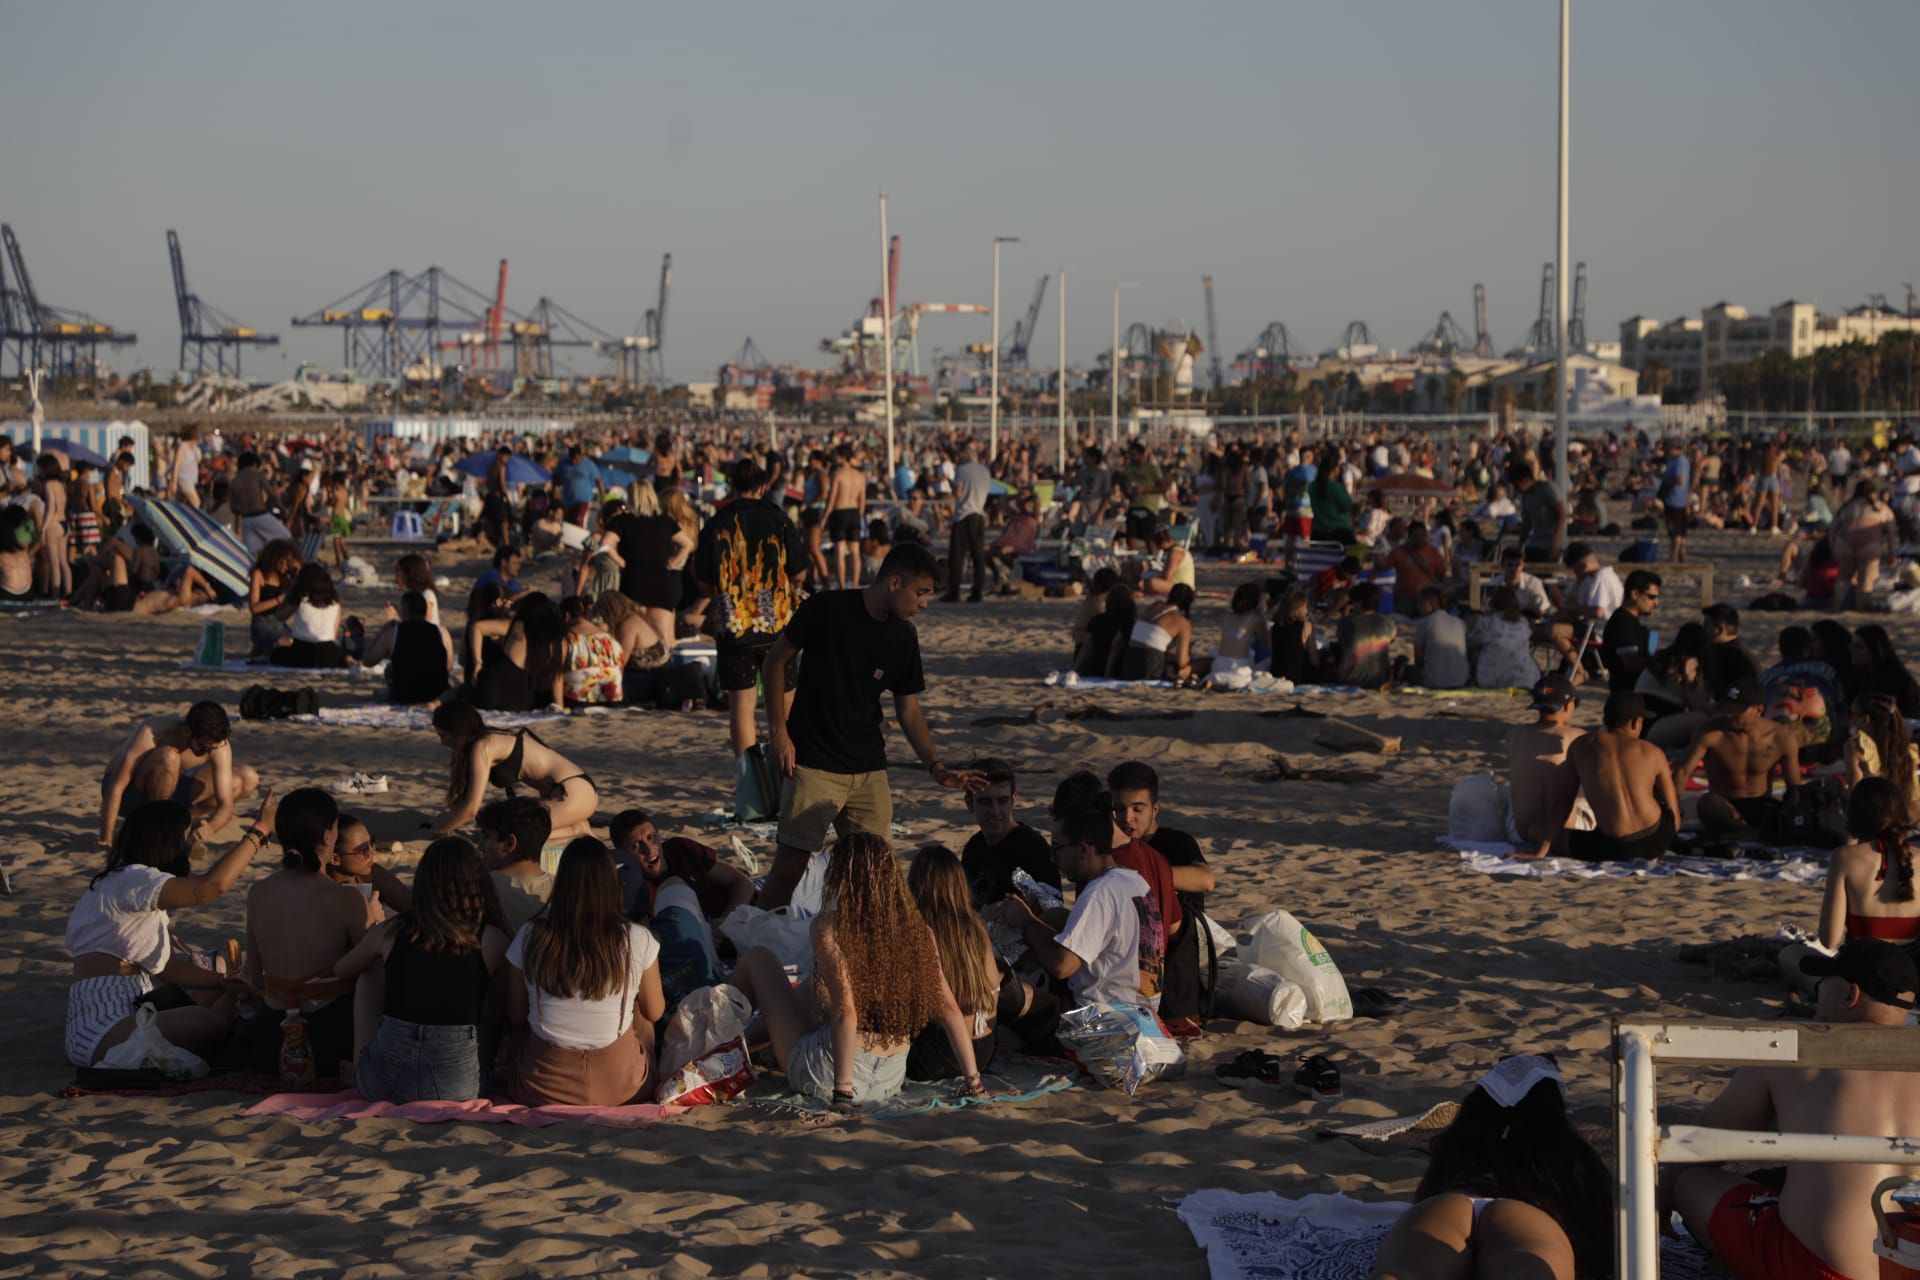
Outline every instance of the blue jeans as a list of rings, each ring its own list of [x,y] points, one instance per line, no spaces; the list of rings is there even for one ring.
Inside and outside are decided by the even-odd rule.
[[[670,1009],[691,991],[716,984],[718,977],[705,922],[692,912],[680,906],[655,910],[651,920],[651,928],[661,947],[659,963],[664,995]]]
[[[479,1097],[480,1069],[476,1027],[470,1026],[426,1026],[383,1015],[373,1040],[360,1055],[354,1070],[358,1092],[367,1100],[403,1103],[419,1100],[467,1101]]]

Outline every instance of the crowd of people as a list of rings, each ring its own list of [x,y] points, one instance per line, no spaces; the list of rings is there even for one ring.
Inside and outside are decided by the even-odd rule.
[[[1716,603],[1659,638],[1664,577],[1654,563],[1602,553],[1599,540],[1665,536],[1674,562],[1700,527],[1779,532],[1798,608],[1874,602],[1880,566],[1897,558],[1920,458],[1910,443],[1853,454],[1764,441],[1717,450],[1614,438],[1580,451],[1568,516],[1535,448],[1514,436],[1434,450],[1417,438],[1088,446],[1069,475],[1053,475],[1038,441],[1016,441],[997,459],[957,432],[914,442],[892,475],[871,474],[871,442],[851,431],[761,449],[743,430],[644,439],[645,475],[603,461],[620,435],[587,428],[556,440],[503,446],[472,475],[466,446],[320,440],[312,450],[179,440],[156,463],[171,493],[230,524],[255,556],[244,605],[253,655],[278,667],[385,663],[389,699],[428,708],[450,760],[445,800],[421,822],[426,849],[404,875],[335,794],[307,787],[277,797],[234,753],[226,709],[210,701],[136,725],[104,768],[98,830],[106,861],[71,914],[67,1054],[77,1067],[99,1064],[151,1003],[167,1038],[231,1069],[340,1078],[371,1100],[475,1098],[611,1107],[654,1096],[665,1021],[694,992],[724,983],[756,1011],[754,1037],[796,1091],[851,1111],[928,1080],[976,1095],[1000,1048],[1057,1056],[1062,1011],[1090,1003],[1145,1004],[1178,1033],[1198,1034],[1211,1006],[1205,899],[1218,882],[1199,839],[1162,819],[1163,777],[1145,761],[1065,775],[1029,826],[1016,769],[999,758],[947,762],[919,704],[927,682],[914,620],[936,597],[970,601],[1018,580],[1044,534],[1085,548],[1071,633],[1076,671],[1120,679],[1225,685],[1261,672],[1303,684],[1527,687],[1534,721],[1510,732],[1508,837],[1524,854],[1610,860],[1794,843],[1827,831],[1838,846],[1813,941],[1781,961],[1823,1020],[1897,1025],[1913,1007],[1920,920],[1910,828],[1920,817],[1919,687],[1881,624],[1786,626],[1764,664],[1740,639],[1745,611]],[[1380,1276],[1605,1274],[1610,1179],[1566,1119],[1564,1087],[1550,1058],[1503,1061],[1470,1092],[1376,1268]],[[671,691],[687,650],[711,645],[700,674],[727,703],[736,814],[777,822],[773,864],[758,884],[700,840],[663,833],[638,809],[607,815],[592,775],[529,729],[490,726],[488,714],[633,700],[636,689]],[[1672,1204],[1738,1275],[1866,1274],[1861,1177],[1794,1172],[1782,1191],[1710,1170],[1671,1179]],[[33,593],[200,597],[192,580],[164,587],[150,531],[123,507],[90,551],[61,540],[85,474],[46,453],[5,511]],[[463,626],[443,615],[435,552],[409,550],[394,566],[391,601],[370,627],[343,611],[354,533],[379,496],[468,508],[490,565],[470,586]],[[1709,1122],[1832,1132],[1916,1132],[1920,1113],[1875,1073],[1752,1073],[1732,1082]],[[961,848],[896,849],[884,720],[887,702],[913,755],[937,785],[964,793],[979,830]],[[774,951],[733,945],[719,924],[740,907],[788,908],[813,873],[812,978],[797,989]],[[1195,632],[1196,555],[1273,560],[1284,576],[1237,583],[1211,655]],[[184,947],[170,917],[236,890],[271,838],[280,864],[247,886],[244,936],[207,950]],[[242,838],[196,873],[189,854],[251,809]],[[1577,704],[1605,683],[1600,729],[1574,726]],[[543,458],[550,480],[513,482],[523,452]],[[1475,564],[1489,566],[1485,609],[1468,608]],[[1685,833],[1680,796],[1698,789],[1697,830]]]

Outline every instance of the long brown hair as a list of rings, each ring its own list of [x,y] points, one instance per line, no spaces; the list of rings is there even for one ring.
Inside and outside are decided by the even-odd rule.
[[[599,1000],[629,989],[631,959],[629,926],[611,853],[603,843],[589,835],[572,839],[561,855],[548,904],[531,922],[524,950],[524,972],[527,983],[554,997]]]
[[[443,836],[429,844],[416,870],[409,913],[403,919],[402,936],[412,944],[430,952],[459,955],[479,947],[484,929],[490,925],[505,931],[506,921],[496,888],[477,848],[463,836]]]
[[[920,913],[933,936],[940,965],[961,1013],[969,1017],[995,1008],[999,984],[997,970],[986,959],[990,944],[986,930],[971,904],[971,893],[961,861],[946,847],[929,844],[918,851],[908,871],[907,884]]]
[[[454,697],[436,707],[431,718],[432,727],[459,740],[453,751],[446,802],[449,807],[458,804],[463,797],[470,769],[471,754],[490,731],[479,711],[470,704]]]
[[[875,834],[855,833],[839,839],[830,852],[825,887],[831,905],[824,920],[840,953],[855,1002],[858,1030],[886,1041],[909,1040],[932,1021],[940,1001],[941,965],[927,927],[915,907],[888,840]],[[825,989],[816,977],[816,989]]]
[[[1879,754],[1881,773],[1892,785],[1899,799],[1903,821],[1909,823],[1920,821],[1920,776],[1916,776],[1910,738],[1905,719],[1892,696],[1882,693],[1859,694],[1853,701],[1850,710],[1862,736],[1871,739]]]

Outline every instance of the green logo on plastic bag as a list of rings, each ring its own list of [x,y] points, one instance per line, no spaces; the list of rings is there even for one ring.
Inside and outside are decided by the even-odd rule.
[[[1299,944],[1311,965],[1320,966],[1333,964],[1330,955],[1317,940],[1308,928],[1302,926],[1300,933]]]

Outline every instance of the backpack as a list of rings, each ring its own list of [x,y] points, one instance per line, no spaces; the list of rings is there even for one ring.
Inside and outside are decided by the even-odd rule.
[[[1836,849],[1847,841],[1845,797],[1839,779],[1830,777],[1811,778],[1797,790],[1789,790],[1773,819],[1768,837],[1772,843],[1827,849]]]
[[[317,693],[311,689],[285,691],[257,684],[246,689],[238,703],[241,720],[285,719],[296,716],[317,714],[318,709]]]

